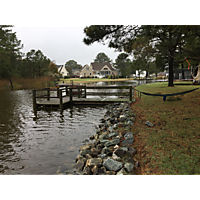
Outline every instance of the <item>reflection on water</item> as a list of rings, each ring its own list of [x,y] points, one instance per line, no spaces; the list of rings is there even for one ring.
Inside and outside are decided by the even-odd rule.
[[[62,114],[57,110],[51,110],[47,111],[41,110],[37,112],[37,116],[34,115],[32,105],[32,90],[20,90],[18,91],[0,91],[0,174],[46,174],[73,173],[73,166],[75,163],[75,159],[79,151],[79,147],[88,141],[89,136],[95,134],[95,130],[94,126],[99,124],[99,120],[104,114],[106,110],[102,107],[84,107],[84,106],[65,109]],[[130,82],[126,84],[134,84]],[[118,84],[123,84],[119,82]]]

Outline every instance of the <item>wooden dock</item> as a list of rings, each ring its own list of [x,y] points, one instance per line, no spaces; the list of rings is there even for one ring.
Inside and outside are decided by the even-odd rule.
[[[46,88],[38,90],[33,90],[33,108],[35,112],[40,107],[47,108],[45,107],[55,108],[59,108],[62,110],[67,107],[75,105],[103,105],[116,102],[123,102],[132,101],[133,87],[131,86],[89,86],[71,85],[61,84],[55,88]],[[110,92],[110,90],[117,90],[115,89],[119,90],[116,92]],[[118,98],[114,98],[113,96],[117,97]]]

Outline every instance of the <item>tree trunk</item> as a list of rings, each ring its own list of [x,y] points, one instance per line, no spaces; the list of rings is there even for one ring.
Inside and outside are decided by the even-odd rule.
[[[169,59],[169,76],[168,83],[168,87],[173,87],[174,86],[173,81],[173,76],[174,78],[173,71],[173,66],[174,60],[171,56]]]

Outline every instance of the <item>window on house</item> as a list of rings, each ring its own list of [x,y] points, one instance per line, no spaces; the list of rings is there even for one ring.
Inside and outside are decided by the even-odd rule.
[[[89,67],[86,67],[86,70],[89,70]]]
[[[91,72],[90,75],[91,77]]]
[[[86,73],[84,73],[84,76],[86,76]]]

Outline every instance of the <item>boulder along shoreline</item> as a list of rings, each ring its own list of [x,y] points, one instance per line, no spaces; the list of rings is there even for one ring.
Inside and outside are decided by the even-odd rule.
[[[76,159],[76,165],[74,166],[74,170],[77,174],[84,175],[134,175],[134,170],[139,167],[139,161],[134,158],[137,151],[136,149],[132,147],[134,142],[134,134],[131,130],[131,126],[134,124],[136,115],[131,107],[131,102],[125,102],[121,103],[115,103],[104,106],[107,110],[104,116],[100,121],[100,124],[96,128],[96,134],[90,137],[90,140],[94,140],[94,142],[86,144],[80,147],[80,151]],[[133,103],[135,100],[133,98]]]

